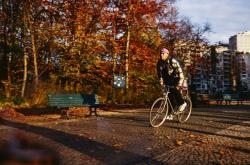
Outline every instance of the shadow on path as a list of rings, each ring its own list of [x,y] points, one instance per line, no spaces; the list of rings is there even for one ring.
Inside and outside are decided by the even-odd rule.
[[[243,141],[248,141],[246,142],[250,141],[250,137],[242,137],[227,135],[221,135],[219,134],[206,131],[193,129],[189,128],[178,127],[172,126],[167,126],[174,129],[179,129],[177,130],[181,129],[185,131],[195,132],[209,135],[213,135],[223,137],[230,138]]]
[[[63,145],[73,149],[107,164],[111,165],[116,164],[114,165],[121,164],[133,164],[149,162],[153,164],[163,164],[163,163],[145,156],[115,148],[108,145],[91,140],[85,137],[80,136],[71,134],[64,132],[48,128],[36,126],[28,125],[28,124],[11,121],[4,119],[0,118],[0,123],[7,126],[15,128],[41,135],[46,138],[50,139]]]
[[[116,122],[112,122],[115,123],[127,125],[130,125],[142,127],[147,127],[151,126],[149,124],[149,119],[143,116],[139,117],[137,116],[125,115],[123,114],[119,116],[117,115],[111,116],[105,115],[101,116],[107,119],[117,119],[117,121]],[[121,121],[125,121],[123,120],[130,121],[125,123]]]

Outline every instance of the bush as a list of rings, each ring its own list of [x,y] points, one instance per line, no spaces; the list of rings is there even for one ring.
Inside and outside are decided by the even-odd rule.
[[[7,101],[7,98],[4,96],[0,96],[0,103],[3,103]]]
[[[14,106],[15,105],[20,105],[26,102],[25,101],[23,98],[17,97],[13,99]]]

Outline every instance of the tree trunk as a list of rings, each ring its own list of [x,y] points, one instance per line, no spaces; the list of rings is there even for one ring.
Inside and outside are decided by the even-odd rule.
[[[28,14],[27,17],[27,21],[31,35],[32,52],[33,57],[34,71],[34,82],[35,92],[38,84],[38,73],[37,58],[37,54],[35,42],[35,36],[33,28],[30,20],[30,16]],[[31,4],[30,2],[29,10],[31,13]]]
[[[21,91],[21,97],[24,98],[26,88],[27,80],[27,67],[28,61],[27,63],[28,57],[26,43],[26,39],[27,39],[26,35],[28,28],[27,16],[25,12],[22,22],[23,20],[24,25],[21,30],[22,30],[21,33],[21,41],[23,48],[23,58],[24,66],[23,79]]]
[[[27,53],[25,45],[24,47],[24,67],[23,80],[21,92],[21,97],[23,98],[25,93],[27,78]]]
[[[129,52],[130,38],[130,27],[129,23],[127,23],[127,27],[128,31],[127,36],[126,49],[125,64],[125,68],[126,78],[125,83],[126,81],[126,86],[125,90],[126,88],[126,93],[128,92],[129,84]]]
[[[10,98],[11,96],[11,75],[10,71],[11,71],[10,67],[11,57],[9,52],[8,54],[7,48],[8,48],[10,44],[8,41],[8,36],[9,34],[7,30],[9,27],[9,23],[7,18],[4,18],[4,20],[0,20],[3,22],[3,29],[0,30],[3,32],[3,41],[1,41],[4,47],[3,48],[2,56],[1,61],[1,70],[0,77],[1,83],[2,83],[4,87],[5,93],[6,98]],[[2,1],[1,7],[3,11],[6,7],[7,9],[6,3],[3,3]]]
[[[31,29],[31,35],[32,49],[33,60],[34,68],[34,75],[35,85],[34,83],[35,87],[36,88],[38,84],[38,72],[37,59],[37,55],[35,43],[34,35]]]

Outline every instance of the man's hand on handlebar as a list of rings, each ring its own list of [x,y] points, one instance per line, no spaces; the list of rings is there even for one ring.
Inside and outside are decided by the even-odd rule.
[[[184,87],[181,86],[176,86],[176,89],[180,90]]]
[[[160,80],[160,85],[163,86],[164,86],[164,83],[162,77]]]

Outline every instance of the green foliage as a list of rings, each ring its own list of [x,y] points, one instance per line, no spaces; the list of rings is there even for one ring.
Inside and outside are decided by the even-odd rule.
[[[14,105],[20,105],[26,102],[25,101],[24,99],[19,97],[15,97],[13,100]]]
[[[6,96],[0,96],[0,103],[3,103],[7,101],[7,100]]]

